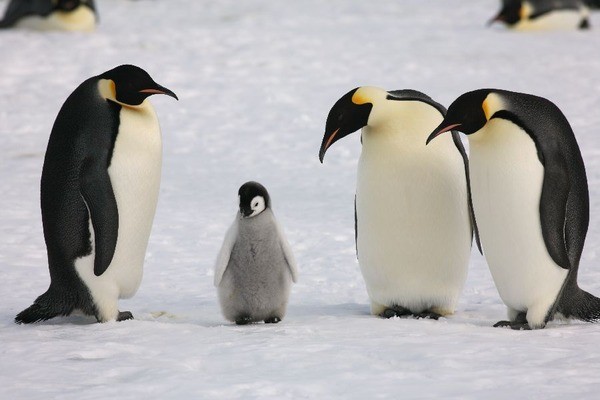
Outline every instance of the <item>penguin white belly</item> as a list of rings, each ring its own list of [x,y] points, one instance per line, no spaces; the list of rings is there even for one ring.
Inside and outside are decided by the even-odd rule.
[[[472,198],[483,249],[496,286],[503,301],[511,310],[525,312],[530,325],[543,324],[549,308],[553,305],[568,272],[554,263],[547,250],[543,239],[539,209],[544,170],[538,158],[534,142],[526,132],[509,121],[497,118],[489,121],[483,129],[469,136]]]
[[[513,26],[515,30],[524,31],[562,30],[569,30],[578,29],[584,16],[582,12],[578,10],[555,10],[532,20],[522,20]]]
[[[433,147],[425,147],[424,141],[414,140],[395,142],[377,137],[378,133],[363,134],[363,148],[358,167],[356,204],[358,224],[357,242],[359,263],[372,303],[372,314],[379,314],[383,311],[382,307],[401,306],[418,313],[433,308],[443,315],[452,313],[466,277],[472,237],[468,209],[464,164],[449,135]],[[416,146],[417,141],[422,148]]]
[[[157,203],[161,175],[162,153],[161,135],[157,118],[153,108],[149,102],[145,101],[142,106],[134,108],[122,107],[120,114],[120,125],[108,171],[116,200],[119,217],[118,237],[114,256],[107,270],[100,276],[95,276],[93,269],[94,252],[90,255],[76,261],[76,270],[89,289],[101,315],[109,319],[118,312],[116,302],[117,298],[127,298],[133,296],[140,285],[143,273],[143,263]],[[91,222],[89,231],[93,232]]]
[[[47,31],[53,30],[72,31],[81,31],[90,32],[94,30],[96,25],[95,13],[88,7],[81,5],[71,12],[58,11],[53,13],[46,17],[34,16],[29,16],[24,18],[17,23],[17,27],[36,30]]]

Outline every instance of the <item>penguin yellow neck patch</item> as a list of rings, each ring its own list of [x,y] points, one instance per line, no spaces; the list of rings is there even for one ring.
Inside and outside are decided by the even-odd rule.
[[[98,83],[98,88],[99,92],[103,98],[109,100],[116,101],[116,87],[114,81],[113,81],[109,79],[100,79]]]
[[[498,111],[504,109],[503,103],[499,95],[495,93],[490,93],[485,99],[482,104],[482,108],[484,112],[487,121],[489,121],[494,114]]]
[[[352,102],[357,105],[360,105],[369,103],[373,103],[376,99],[381,97],[385,98],[386,91],[382,89],[375,87],[366,86],[358,88],[352,97]]]

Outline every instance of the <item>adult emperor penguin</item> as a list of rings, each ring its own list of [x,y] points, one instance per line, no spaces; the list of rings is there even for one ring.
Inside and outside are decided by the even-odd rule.
[[[93,0],[12,0],[7,7],[4,17],[0,23],[0,28],[7,28],[15,26],[39,30],[87,31],[94,31],[97,20],[97,11]]]
[[[16,316],[16,323],[30,323],[70,314],[76,310],[95,317],[100,322],[133,318],[130,312],[118,312],[118,299],[132,297],[141,283],[143,262],[157,202],[160,181],[162,149],[160,129],[156,114],[147,97],[154,94],[164,94],[177,98],[173,92],[159,85],[141,68],[131,65],[121,65],[100,75],[87,79],[67,98],[56,119],[50,136],[43,167],[41,182],[41,211],[51,279],[49,289],[35,300],[34,304]]]
[[[240,325],[261,321],[268,323],[277,323],[284,317],[288,301],[291,283],[297,281],[297,267],[292,251],[271,209],[270,197],[265,187],[259,183],[251,181],[242,185],[238,191],[239,203],[239,210],[233,223],[227,233],[215,266],[214,284],[217,288],[222,311],[225,318]]]
[[[543,328],[558,312],[565,317],[591,321],[600,318],[600,300],[577,286],[577,272],[589,221],[589,199],[585,168],[573,131],[563,113],[549,100],[532,95],[493,89],[482,89],[463,94],[452,103],[444,120],[429,137],[427,143],[445,131],[457,129],[468,135],[470,147],[471,183],[474,207],[485,255],[500,296],[508,308],[509,321],[500,321],[494,326],[509,326],[515,329]]]
[[[489,25],[495,22],[504,22],[506,26],[516,30],[525,31],[548,30],[581,29],[589,28],[589,10],[581,0],[502,0],[502,7],[498,14],[489,21]]]
[[[360,87],[350,91],[337,101],[328,115],[325,133],[319,153],[321,163],[330,146],[340,139],[362,128],[362,151],[358,165],[355,205],[355,229],[358,260],[371,302],[371,313],[382,317],[405,316],[427,317],[435,319],[453,313],[466,277],[472,239],[472,229],[468,182],[468,163],[465,151],[457,133],[449,136],[430,153],[423,143],[429,132],[443,119],[445,108],[424,94],[413,90],[386,91],[375,87]]]

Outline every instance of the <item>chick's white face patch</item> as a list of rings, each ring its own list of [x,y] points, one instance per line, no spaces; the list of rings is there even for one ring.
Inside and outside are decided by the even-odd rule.
[[[248,218],[253,217],[261,213],[266,208],[265,199],[261,196],[255,196],[250,203],[250,209],[253,212],[246,216],[243,210],[245,205],[242,204],[242,200],[240,196],[238,196],[238,201],[240,212],[242,218]]]
[[[255,216],[261,213],[266,207],[264,198],[261,196],[256,196],[252,199],[251,204],[252,214],[249,216],[251,217]]]

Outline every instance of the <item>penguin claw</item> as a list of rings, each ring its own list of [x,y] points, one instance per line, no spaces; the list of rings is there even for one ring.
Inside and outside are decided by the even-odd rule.
[[[531,328],[527,322],[517,321],[510,321],[502,320],[493,325],[493,327],[497,327],[504,328],[508,327],[514,330],[531,330]]]
[[[415,318],[420,319],[429,319],[438,320],[438,319],[443,316],[441,315],[431,311],[427,311],[415,314],[414,313]]]
[[[390,308],[386,308],[380,315],[382,317],[386,319],[389,319],[395,317],[404,317],[409,316],[414,314],[409,311],[409,310],[399,306],[395,306]]]
[[[272,323],[273,324],[280,322],[281,320],[280,318],[275,316],[264,320],[265,323],[270,324]]]
[[[119,322],[122,321],[135,319],[130,311],[122,311],[124,312],[119,311],[119,313],[117,317],[117,321]]]
[[[387,319],[395,317],[413,317],[417,319],[429,319],[438,320],[443,315],[430,311],[426,311],[418,313],[414,313],[407,309],[403,307],[399,306],[395,306],[385,309],[380,315],[382,317]]]
[[[244,317],[240,317],[235,320],[236,325],[246,325],[252,322],[252,319],[248,316],[242,316]]]

